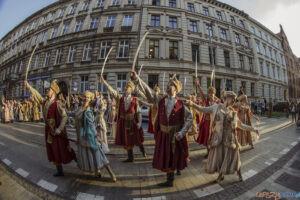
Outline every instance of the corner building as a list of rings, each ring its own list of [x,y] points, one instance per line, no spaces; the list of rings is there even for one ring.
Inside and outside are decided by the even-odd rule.
[[[184,92],[188,94],[195,91],[194,83],[196,59],[198,68],[198,77],[205,93],[207,88],[211,83],[211,72],[214,68],[216,72],[215,85],[218,97],[223,89],[237,91],[243,85],[250,100],[257,98],[272,98],[278,101],[286,100],[288,96],[288,88],[286,74],[286,68],[281,38],[245,13],[235,8],[221,2],[209,0],[197,0],[193,1],[175,0],[101,0],[79,1],[61,0],[44,8],[30,16],[1,39],[0,46],[0,95],[5,94],[9,97],[24,97],[30,94],[21,87],[25,76],[26,67],[31,53],[35,45],[40,44],[32,60],[27,80],[42,93],[44,92],[44,80],[54,79],[63,80],[70,86],[70,93],[82,93],[86,90],[96,90],[106,93],[105,88],[98,81],[103,61],[110,47],[114,46],[104,73],[104,78],[111,84],[123,92],[139,41],[146,31],[150,32],[139,53],[137,69],[143,64],[142,77],[152,88],[157,84],[161,88],[166,85],[169,77],[175,73],[184,85]]]

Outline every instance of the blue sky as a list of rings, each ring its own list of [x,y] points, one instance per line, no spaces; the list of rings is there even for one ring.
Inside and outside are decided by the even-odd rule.
[[[300,41],[299,37],[300,29],[299,23],[300,15],[300,0],[218,0],[231,5],[239,9],[244,11],[267,27],[272,31],[276,33],[279,32],[279,24],[282,24],[286,34],[287,34],[289,41],[293,51],[296,55],[300,57]],[[27,17],[42,8],[58,0],[0,0],[0,23],[1,27],[0,32],[0,38],[1,38]]]

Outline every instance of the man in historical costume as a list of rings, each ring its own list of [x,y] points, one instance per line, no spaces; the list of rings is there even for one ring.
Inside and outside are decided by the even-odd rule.
[[[155,150],[152,164],[154,168],[167,173],[167,181],[158,185],[161,186],[172,187],[174,180],[174,170],[183,170],[188,165],[188,147],[186,135],[187,132],[191,126],[193,119],[191,112],[183,104],[182,100],[177,97],[177,94],[182,90],[182,85],[174,75],[169,81],[167,87],[167,95],[162,97],[152,90],[151,90],[149,86],[137,76],[135,72],[131,72],[131,78],[135,80],[144,90],[149,102],[156,105],[158,109],[157,118],[155,124]]]
[[[38,100],[37,100],[32,97],[31,99],[32,107],[33,121],[35,122],[39,122],[40,118],[39,113],[39,105]]]
[[[43,111],[45,123],[45,134],[46,146],[47,154],[49,162],[53,162],[57,169],[57,173],[54,174],[54,176],[64,176],[62,164],[66,164],[71,162],[72,160],[76,160],[76,156],[74,151],[71,147],[68,140],[66,131],[65,126],[68,118],[65,110],[63,107],[61,102],[56,99],[56,94],[58,94],[60,90],[59,86],[57,84],[56,80],[53,80],[46,92],[47,98],[43,98],[38,92],[25,81],[24,84],[31,92],[33,97],[38,100],[39,104],[43,104]]]
[[[240,152],[240,146],[238,142],[236,131],[237,128],[248,131],[255,131],[258,135],[258,130],[244,124],[238,119],[237,114],[232,106],[235,103],[236,95],[233,91],[226,91],[224,94],[225,101],[224,104],[215,104],[211,106],[207,107],[200,106],[195,104],[191,101],[186,101],[185,104],[194,108],[201,112],[210,114],[210,128],[211,134],[209,138],[208,143],[209,152],[208,159],[206,165],[206,172],[211,174],[215,173],[219,173],[219,176],[216,182],[219,182],[224,179],[224,175],[228,174],[232,174],[237,172],[240,181],[242,181],[241,169]]]
[[[142,122],[142,117],[139,104],[136,98],[131,93],[135,90],[135,86],[133,82],[129,80],[125,87],[125,94],[123,95],[120,94],[115,90],[105,81],[103,77],[100,77],[100,82],[104,84],[111,95],[111,96],[117,100],[118,107],[117,118],[117,128],[115,140],[115,144],[122,146],[127,150],[128,155],[128,159],[123,162],[134,162],[133,147],[138,145],[144,157],[146,157],[145,149],[143,144],[144,140],[144,133],[142,127],[141,128]]]
[[[22,104],[23,108],[23,114],[24,122],[28,122],[29,120],[29,105],[27,99],[24,99],[23,106]]]

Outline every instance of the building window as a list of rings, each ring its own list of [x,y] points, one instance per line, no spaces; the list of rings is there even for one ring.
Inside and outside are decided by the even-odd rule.
[[[273,79],[277,78],[276,77],[276,73],[275,66],[272,67],[273,73]]]
[[[176,8],[176,0],[169,0],[169,7],[172,8]]]
[[[82,11],[87,11],[89,7],[89,2],[85,2],[82,8]]]
[[[227,37],[226,30],[222,28],[220,28],[220,36],[223,40],[227,40]]]
[[[126,82],[126,74],[118,74],[117,84],[117,88],[119,88],[121,93],[124,93],[127,80]]]
[[[215,48],[207,47],[209,48],[208,51],[209,49],[209,54],[210,64],[211,64],[215,65],[216,63],[216,57]]]
[[[266,56],[268,56],[267,51],[266,45],[265,47],[263,44],[264,54]]]
[[[200,60],[199,46],[197,45],[192,45],[192,61],[195,62],[196,62],[196,55],[197,57],[197,62],[201,61]]]
[[[270,64],[268,63],[266,64],[267,68],[267,73],[269,78],[271,78],[270,69]]]
[[[252,32],[255,36],[256,35],[256,31],[255,27],[252,26],[251,29],[252,27]]]
[[[61,9],[61,11],[59,15],[59,17],[63,17],[65,12],[66,8],[62,8],[64,9]]]
[[[269,42],[269,38],[267,34],[265,34],[265,38],[267,42]]]
[[[88,76],[81,76],[80,89],[80,91],[83,95],[84,92],[88,90]]]
[[[177,17],[169,17],[169,27],[172,28],[177,28]]]
[[[149,56],[150,60],[152,58],[159,58],[159,40],[150,40],[149,43]]]
[[[212,37],[213,35],[213,29],[211,24],[206,24],[206,31],[207,35],[208,35]]]
[[[117,6],[121,4],[120,3],[119,0],[113,0],[112,3],[113,6]]]
[[[230,19],[231,23],[235,25],[236,23],[234,16],[230,16]]]
[[[278,80],[282,80],[281,79],[280,69],[278,67],[277,70]]]
[[[178,42],[174,41],[170,41],[169,44],[169,58],[172,59],[178,59]]]
[[[257,52],[260,53],[261,53],[260,44],[257,40],[256,42]]]
[[[195,21],[190,21],[190,31],[193,32],[198,32],[197,27],[197,22]]]
[[[203,14],[207,16],[209,16],[209,9],[207,7],[203,7]]]
[[[286,82],[286,73],[283,69],[283,74],[284,82]]]
[[[260,61],[260,72],[263,77],[264,75],[264,66],[262,61]]]
[[[159,75],[155,74],[149,74],[148,77],[148,84],[150,88],[155,89],[153,88],[157,85],[158,87],[158,81]]]
[[[269,47],[269,50],[271,59],[274,59],[273,52],[271,47]]]
[[[245,41],[245,46],[248,47],[249,47],[249,39],[246,37],[244,37]]]
[[[224,55],[225,65],[226,67],[230,67],[230,52],[228,51],[224,51]]]
[[[285,65],[285,59],[283,55],[279,55],[281,56],[281,61],[282,65]]]
[[[121,40],[119,43],[119,58],[128,58],[129,56],[129,41],[127,40]]]
[[[250,72],[254,72],[253,61],[254,60],[250,57],[248,57],[249,66],[249,70]]]
[[[261,31],[259,31],[259,35],[261,39],[263,39],[263,35]]]
[[[241,19],[240,22],[241,27],[245,29],[245,25],[243,21]]]
[[[190,3],[187,3],[187,5],[188,11],[193,12],[195,12],[194,4]]]
[[[128,0],[128,5],[135,5],[136,4],[135,0]]]
[[[132,26],[133,16],[131,15],[125,15],[124,17],[122,26],[127,26],[128,27]]]
[[[109,41],[102,41],[101,43],[100,50],[100,54],[99,58],[101,59],[104,59],[106,56],[111,46],[111,42]]]
[[[61,64],[62,56],[62,48],[58,49],[57,48],[56,54],[55,65],[57,65]]]
[[[75,13],[77,8],[77,4],[74,4],[74,6],[73,4],[69,13],[70,15]]]
[[[277,88],[278,87],[274,86],[274,96],[276,100],[277,98]]]
[[[156,6],[160,6],[160,0],[152,0],[152,5]]]
[[[278,64],[279,61],[278,56],[276,51],[274,50],[275,59]]]
[[[53,31],[51,35],[51,39],[55,37],[56,37],[58,29],[58,27],[54,27],[56,28],[53,28]]]
[[[69,25],[71,24],[65,24],[63,30],[62,35],[66,35],[68,33]]]
[[[45,58],[44,67],[49,67],[50,63],[51,55],[51,51],[48,51],[46,54]]]
[[[107,93],[107,89],[105,85],[102,83],[98,82],[98,92],[101,92],[103,94]],[[103,75],[103,79],[106,80],[107,80],[107,75]]]
[[[19,69],[19,73],[22,73],[23,67],[23,61],[20,61]]]
[[[37,69],[38,67],[39,62],[40,54],[37,54],[35,58],[34,69]]]
[[[34,21],[33,22],[31,26],[31,30],[35,29],[36,24],[36,20]]]
[[[244,69],[244,56],[240,54],[239,55],[240,68],[243,69]]]
[[[114,23],[115,23],[116,16],[108,16],[106,23],[106,27],[105,25],[106,28],[113,27],[114,27]]]
[[[84,48],[83,53],[82,61],[91,61],[91,56],[92,48],[91,44],[85,44]]]
[[[151,26],[160,26],[160,16],[154,15],[152,15],[151,18]]]
[[[262,84],[262,97],[265,97],[265,86],[266,85]]]
[[[251,83],[251,96],[254,97],[255,95],[255,83]]]
[[[76,23],[76,24],[74,32],[78,32],[81,31],[83,23],[83,20],[78,20]]]
[[[68,63],[73,63],[75,60],[76,48],[77,50],[76,46],[70,46],[68,57]]]
[[[269,98],[272,98],[272,94],[271,85],[269,85]]]
[[[232,91],[232,80],[226,79],[226,91]]]
[[[55,11],[53,12],[52,12],[50,17],[48,21],[52,21],[53,20],[56,13]]]
[[[40,23],[40,25],[42,25],[46,22],[47,16],[47,15],[43,17]]]
[[[38,43],[39,35],[38,33],[35,38],[34,45],[36,45]]]
[[[92,19],[89,29],[97,29],[98,25],[98,20],[99,22],[98,18],[99,17],[95,18],[92,18]]]
[[[223,21],[222,14],[220,11],[216,11],[217,18],[221,21]]]
[[[235,39],[236,43],[240,44],[241,43],[239,34],[235,33]]]
[[[246,93],[246,83],[247,82],[243,81],[241,83],[242,88],[243,87],[245,95]]]
[[[100,8],[104,7],[104,0],[98,0],[97,4],[97,8]]]

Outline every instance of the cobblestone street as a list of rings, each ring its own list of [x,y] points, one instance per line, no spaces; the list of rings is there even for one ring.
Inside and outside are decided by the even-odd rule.
[[[135,152],[136,161],[132,163],[121,163],[126,157],[126,153],[123,149],[112,144],[110,145],[111,151],[108,157],[119,181],[115,184],[110,181],[108,173],[104,170],[101,180],[89,174],[85,174],[78,170],[75,163],[64,166],[65,172],[65,178],[56,178],[52,176],[56,168],[47,161],[44,145],[43,123],[19,123],[0,125],[0,141],[1,174],[0,179],[3,184],[0,189],[2,199],[16,199],[15,195],[21,194],[26,190],[22,199],[107,199],[210,199],[262,199],[255,197],[257,192],[287,192],[300,193],[300,172],[299,168],[300,156],[300,132],[287,118],[262,118],[259,128],[262,135],[252,151],[248,146],[242,149],[241,157],[244,182],[238,182],[237,175],[225,176],[225,180],[218,185],[213,182],[217,176],[204,173],[206,149],[196,143],[190,137],[190,161],[189,167],[182,171],[182,175],[175,178],[175,186],[171,188],[161,188],[155,185],[165,180],[165,174],[153,169],[151,165],[154,146],[153,136],[147,133],[145,135],[146,140],[145,144],[148,156],[145,160],[136,147]],[[16,185],[15,192],[6,189],[9,185]],[[74,135],[74,130],[69,129],[70,138]],[[109,143],[113,143],[112,137]]]

